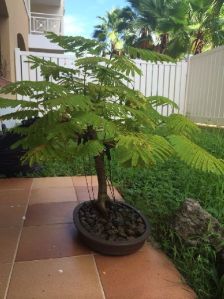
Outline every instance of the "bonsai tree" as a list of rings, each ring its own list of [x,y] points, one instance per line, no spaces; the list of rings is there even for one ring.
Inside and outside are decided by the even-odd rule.
[[[55,159],[63,161],[74,160],[77,156],[82,157],[91,156],[94,160],[99,186],[96,204],[98,208],[102,213],[106,214],[108,201],[105,162],[106,158],[110,158],[110,150],[117,151],[116,156],[121,165],[133,167],[151,167],[157,163],[165,161],[174,154],[191,166],[199,170],[220,174],[224,174],[224,162],[216,158],[200,147],[192,141],[199,129],[193,122],[181,115],[175,114],[166,117],[159,114],[156,109],[159,105],[170,105],[173,109],[178,107],[170,100],[160,96],[147,97],[132,88],[132,77],[136,74],[141,75],[141,71],[136,66],[132,58],[139,58],[153,61],[169,59],[166,56],[150,51],[128,47],[123,47],[116,34],[110,34],[110,44],[80,37],[64,37],[49,33],[50,40],[57,43],[69,52],[74,52],[76,56],[74,69],[63,67],[52,62],[31,56],[29,60],[33,68],[40,68],[45,80],[40,82],[25,81],[13,83],[1,89],[0,93],[9,94],[14,94],[30,98],[30,100],[13,100],[0,98],[0,108],[10,107],[15,108],[15,112],[2,116],[1,120],[14,119],[36,119],[29,127],[17,127],[12,130],[24,136],[13,147],[22,146],[27,151],[23,159],[31,164]]]

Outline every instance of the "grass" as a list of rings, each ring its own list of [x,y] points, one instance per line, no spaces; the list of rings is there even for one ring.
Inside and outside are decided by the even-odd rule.
[[[190,246],[185,243],[175,234],[170,225],[175,212],[186,198],[193,198],[198,200],[203,207],[220,221],[224,226],[224,182],[223,177],[216,177],[215,175],[200,173],[191,169],[177,159],[173,159],[152,169],[122,169],[113,160],[112,167],[113,182],[122,194],[126,201],[130,203],[142,211],[148,218],[151,225],[153,238],[159,243],[161,247],[172,260],[183,275],[187,282],[195,291],[200,299],[205,299],[224,298],[221,294],[224,289],[224,281],[219,281],[215,267],[215,254],[214,250],[206,241],[199,246]],[[44,176],[90,174],[94,173],[93,165],[88,161],[77,161],[72,164],[63,165],[56,163],[45,165],[37,175]],[[197,137],[197,142],[216,156],[224,159],[224,132],[217,129],[203,129],[201,135]],[[82,168],[85,163],[86,169]]]

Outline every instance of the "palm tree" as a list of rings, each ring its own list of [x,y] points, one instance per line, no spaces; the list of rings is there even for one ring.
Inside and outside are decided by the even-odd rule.
[[[194,38],[191,38],[191,50],[194,55],[198,54],[202,52],[204,48],[211,48],[223,44],[224,40],[224,0],[213,0],[215,1],[207,0],[190,0],[189,7],[190,7],[189,12],[189,29],[190,35]]]
[[[127,0],[131,5],[132,9],[137,13],[138,17],[138,22],[142,27],[140,39],[145,40],[147,36],[149,40],[153,40],[152,36],[157,37],[157,42],[154,48],[157,51],[161,53],[165,53],[167,49],[170,39],[170,35],[174,34],[173,35],[183,27],[186,26],[186,21],[185,16],[187,12],[187,6],[186,1],[180,0],[142,0]],[[149,42],[148,46],[151,48],[151,44]]]
[[[185,54],[196,54],[201,53],[204,49],[214,47],[223,44],[224,40],[224,0],[128,0],[132,8],[136,12],[138,22],[142,27],[142,35],[140,35],[140,40],[153,39],[150,37],[155,36],[157,39],[154,48],[158,52],[167,54],[174,57],[178,57]],[[148,45],[139,43],[139,46],[145,48],[152,48],[149,42]]]
[[[121,41],[126,42],[130,44],[132,44],[135,37],[134,33],[132,30],[132,26],[130,25],[133,21],[135,17],[135,15],[131,9],[132,8],[126,7],[122,9],[115,9],[111,11],[107,12],[105,17],[97,17],[101,20],[101,24],[99,24],[94,27],[95,29],[93,33],[93,38],[97,39],[99,41],[103,41],[103,42],[107,41],[108,38],[118,45],[119,44],[120,46],[121,42]]]

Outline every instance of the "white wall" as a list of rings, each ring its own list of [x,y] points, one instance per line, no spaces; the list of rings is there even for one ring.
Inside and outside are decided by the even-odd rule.
[[[193,120],[200,123],[220,125],[224,125],[224,46],[222,46],[207,52],[191,57],[189,64],[189,70],[187,87],[186,100],[186,114]]]

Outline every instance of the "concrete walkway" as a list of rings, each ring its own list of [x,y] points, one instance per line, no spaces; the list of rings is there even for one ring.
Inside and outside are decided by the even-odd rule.
[[[192,299],[196,297],[192,290],[186,285],[173,265],[165,255],[148,244],[143,247],[140,251],[132,255],[123,257],[107,257],[92,252],[80,242],[72,218],[73,209],[79,202],[89,198],[84,177],[56,177],[52,178],[19,179],[0,179],[0,298],[15,299],[104,299]],[[94,176],[92,180],[94,192],[97,192],[97,180]],[[121,200],[120,196],[116,190],[116,197]],[[89,184],[92,179],[88,178]]]

